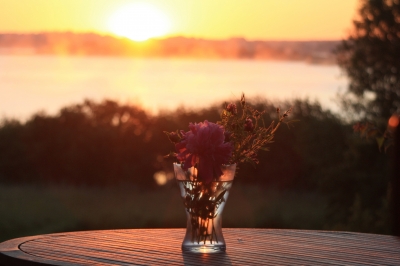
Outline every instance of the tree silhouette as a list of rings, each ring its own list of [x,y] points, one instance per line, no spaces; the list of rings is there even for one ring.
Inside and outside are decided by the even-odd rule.
[[[350,80],[350,84],[347,92],[342,95],[341,101],[345,108],[351,112],[358,114],[362,118],[378,120],[380,119],[387,119],[395,112],[400,110],[400,0],[362,0],[359,12],[359,19],[353,22],[354,26],[353,32],[348,39],[343,41],[339,46],[337,50],[337,57],[339,66],[343,69]]]

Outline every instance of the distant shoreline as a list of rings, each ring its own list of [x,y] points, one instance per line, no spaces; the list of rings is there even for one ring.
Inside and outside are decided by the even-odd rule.
[[[340,41],[248,41],[243,38],[234,38],[223,40],[211,40],[180,37],[173,37],[162,39],[153,39],[143,42],[136,42],[126,38],[119,38],[90,33],[55,32],[57,33],[18,34],[14,33],[6,33],[0,34],[0,55],[62,55],[85,56],[110,56],[144,58],[178,58],[201,59],[237,59],[283,61],[301,61],[313,64],[326,64],[331,65],[336,64],[336,58],[333,52]]]

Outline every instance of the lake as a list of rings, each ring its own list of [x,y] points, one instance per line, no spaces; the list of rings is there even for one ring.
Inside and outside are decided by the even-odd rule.
[[[339,67],[334,65],[313,65],[302,62],[284,61],[221,60],[169,59],[148,59],[105,57],[38,56],[0,55],[0,117],[26,119],[35,112],[44,111],[49,114],[55,114],[61,107],[81,102],[85,98],[99,101],[105,98],[137,104],[152,112],[175,108],[182,105],[189,107],[204,107],[223,100],[239,99],[243,91],[247,98],[260,97],[272,100],[279,100],[295,98],[319,100],[324,107],[335,111],[339,110],[333,99],[339,90],[344,91],[347,87],[348,82],[341,74]]]

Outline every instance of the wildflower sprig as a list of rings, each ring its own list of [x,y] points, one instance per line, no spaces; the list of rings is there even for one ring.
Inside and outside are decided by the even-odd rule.
[[[226,104],[224,109],[221,114],[221,121],[216,122],[225,128],[225,140],[231,142],[234,146],[232,155],[229,163],[237,163],[248,162],[254,165],[258,163],[257,155],[260,150],[268,150],[267,145],[273,142],[274,134],[282,123],[289,123],[285,121],[291,112],[291,108],[281,114],[280,108],[276,109],[278,120],[277,122],[273,121],[266,127],[263,117],[266,111],[260,111],[256,110],[247,103],[244,94],[242,94],[240,102],[241,110],[241,114],[238,113],[238,108],[234,103]]]
[[[216,177],[222,174],[220,167],[224,164],[238,164],[246,162],[256,165],[259,161],[257,157],[260,150],[268,150],[268,144],[272,143],[275,133],[282,123],[290,124],[286,120],[292,110],[291,108],[281,114],[280,109],[275,109],[278,117],[277,122],[273,121],[266,127],[263,116],[266,112],[257,110],[247,103],[244,94],[242,94],[239,109],[235,103],[226,104],[221,114],[221,121],[214,123],[207,121],[189,124],[189,131],[178,130],[174,132],[164,132],[175,147],[176,152],[172,152],[165,157],[175,157],[182,165],[184,171],[193,166],[199,170],[198,179],[210,182]]]

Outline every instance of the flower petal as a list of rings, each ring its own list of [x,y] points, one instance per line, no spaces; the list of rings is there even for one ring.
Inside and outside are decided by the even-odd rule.
[[[214,123],[209,122],[206,120],[202,123],[190,123],[188,132],[181,131],[182,138],[180,142],[175,145],[177,152],[177,159],[182,162],[184,162],[184,167],[186,171],[189,167],[195,166],[198,162],[198,174],[199,181],[211,182],[214,177],[222,176],[221,165],[229,163],[233,151],[233,147],[231,143],[224,143],[225,136],[223,127]]]

